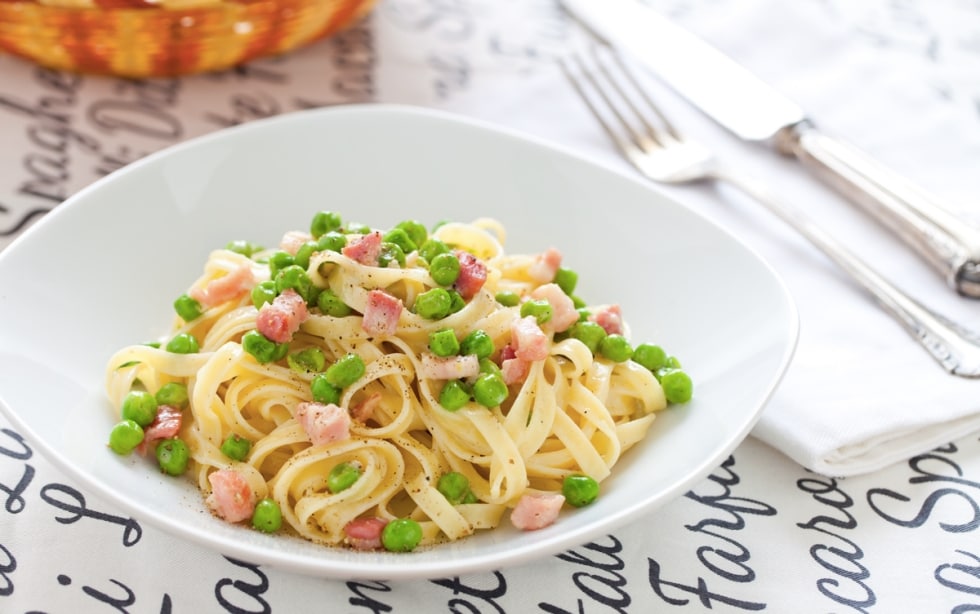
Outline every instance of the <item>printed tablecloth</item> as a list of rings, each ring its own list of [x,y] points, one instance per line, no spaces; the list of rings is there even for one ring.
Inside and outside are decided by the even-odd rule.
[[[875,470],[844,478],[812,471],[752,436],[695,488],[647,517],[595,541],[524,566],[462,576],[411,582],[343,581],[297,575],[235,559],[174,538],[115,509],[60,474],[2,417],[0,422],[0,612],[539,612],[556,613],[704,611],[843,612],[980,612],[980,433],[971,433]],[[427,105],[517,129],[630,172],[588,118],[554,64],[581,35],[554,2],[544,0],[383,0],[369,18],[350,31],[284,57],[261,60],[235,70],[186,78],[133,81],[58,73],[0,55],[0,248],[78,189],[148,153],[230,125],[310,107],[375,101]],[[802,102],[829,125],[972,216],[980,217],[975,169],[980,153],[980,7],[973,3],[950,3],[826,0],[784,4],[771,0],[654,0],[650,4],[715,42]],[[862,64],[877,99],[918,111],[901,122],[875,122],[880,113],[855,92],[845,98],[833,85],[842,66],[793,53],[794,43],[810,36],[863,49],[882,66],[902,66],[906,82],[874,81],[876,63]],[[690,127],[781,189],[821,189],[791,162],[740,146],[678,102],[674,109]],[[667,191],[728,226],[767,256],[769,242],[799,240],[777,225],[760,221],[756,232],[739,226],[711,188],[674,188]],[[965,315],[980,307],[939,291],[933,297]],[[889,264],[925,278],[910,257]],[[895,386],[915,386],[915,373],[895,373]],[[804,328],[811,312],[801,299]]]

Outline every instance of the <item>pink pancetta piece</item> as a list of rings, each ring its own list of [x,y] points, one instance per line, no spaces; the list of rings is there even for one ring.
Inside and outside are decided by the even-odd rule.
[[[422,353],[419,378],[445,380],[474,377],[480,374],[479,360],[475,354],[441,357],[428,353]]]
[[[280,249],[290,254],[295,256],[298,251],[303,244],[313,239],[312,235],[308,233],[300,231],[289,231],[284,234],[279,245]]]
[[[219,516],[225,520],[233,523],[251,518],[256,502],[256,497],[246,479],[239,472],[232,469],[220,469],[207,476],[213,490],[206,500],[207,505]]]
[[[599,325],[605,330],[607,334],[623,334],[623,323],[621,309],[619,305],[612,305],[598,310],[589,317],[589,319]]]
[[[256,329],[267,338],[277,343],[284,343],[290,341],[293,335],[304,321],[309,317],[306,301],[292,289],[286,289],[270,303],[264,304],[260,310],[256,319]]]
[[[365,235],[351,237],[347,245],[342,248],[342,254],[361,264],[371,266],[377,266],[382,249],[381,245],[383,238],[380,231],[373,231]]]
[[[196,300],[206,309],[238,298],[253,288],[256,281],[250,265],[244,264],[222,276],[209,281],[204,288],[193,288],[187,293],[190,297]]]
[[[381,290],[370,290],[361,325],[363,330],[373,335],[394,335],[403,307],[402,301]]]
[[[505,384],[509,385],[518,383],[524,381],[528,375],[531,363],[529,361],[514,357],[516,358],[503,359],[500,366]]]
[[[547,300],[552,308],[552,317],[547,324],[551,326],[555,332],[565,331],[579,320],[580,315],[570,297],[555,283],[547,283],[534,289],[531,294],[532,299]]]
[[[351,407],[350,412],[352,418],[364,424],[373,417],[375,411],[380,404],[382,397],[381,392],[376,392]]]
[[[382,518],[372,517],[370,518],[360,518],[350,521],[344,528],[347,543],[356,550],[375,550],[382,547],[381,535],[388,522]]]
[[[558,249],[551,247],[538,255],[528,269],[529,276],[535,281],[541,283],[545,283],[553,281],[562,262],[562,254]]]
[[[553,524],[558,517],[565,500],[563,495],[556,493],[542,493],[540,494],[525,494],[519,500],[510,517],[513,525],[517,528],[523,530],[537,530]]]
[[[476,295],[482,288],[487,278],[487,269],[484,263],[471,253],[461,250],[455,250],[454,253],[459,261],[460,267],[459,275],[454,283],[454,287],[461,297],[467,300]]]
[[[527,361],[542,360],[548,356],[549,350],[549,339],[542,330],[533,316],[515,319],[511,327],[511,344],[514,348],[515,357]]]
[[[314,445],[319,445],[347,439],[350,435],[351,418],[347,411],[333,403],[325,404],[317,402],[299,402],[296,407],[294,415],[296,419],[305,431]]]
[[[159,440],[172,438],[177,436],[181,428],[183,415],[179,408],[174,407],[170,405],[160,405],[157,409],[157,413],[152,423],[145,428],[143,441],[139,444],[136,450],[140,455],[145,454],[151,444]]]

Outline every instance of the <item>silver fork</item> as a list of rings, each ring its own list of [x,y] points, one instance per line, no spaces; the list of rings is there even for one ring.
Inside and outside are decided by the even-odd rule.
[[[726,182],[757,201],[806,238],[846,272],[858,285],[871,294],[881,307],[897,321],[950,374],[970,378],[980,378],[980,336],[947,318],[928,309],[890,283],[801,213],[791,208],[773,196],[756,181],[723,165],[710,150],[699,143],[681,135],[660,110],[620,56],[607,44],[591,44],[588,62],[579,53],[560,60],[563,71],[582,99],[625,157],[644,175],[655,182],[677,184],[707,181]]]

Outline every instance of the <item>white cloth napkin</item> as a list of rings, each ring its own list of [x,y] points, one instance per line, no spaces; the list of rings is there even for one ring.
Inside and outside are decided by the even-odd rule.
[[[677,15],[677,19],[740,61],[804,107],[823,129],[852,141],[971,219],[980,219],[976,169],[980,147],[980,117],[969,105],[976,92],[980,57],[954,45],[965,23],[976,23],[976,13],[932,6],[915,15],[896,15],[887,2],[784,3],[758,0]],[[697,206],[731,228],[763,254],[785,280],[797,302],[801,320],[801,336],[795,360],[753,434],[815,471],[843,476],[869,472],[980,429],[980,382],[950,376],[868,297],[814,249],[762,222],[763,213],[738,197],[723,193],[726,204],[716,202],[715,195],[696,194]],[[928,267],[867,216],[788,162],[741,145],[725,134],[705,135],[734,164],[744,167],[816,219],[900,287],[930,307],[980,331],[980,302],[955,296]],[[844,16],[861,28],[861,37],[842,28]],[[905,29],[895,29],[896,17],[905,17]],[[936,33],[943,33],[944,46],[935,46]]]
[[[962,23],[976,23],[975,14],[943,3],[920,3],[914,16],[882,0],[853,4],[843,0],[814,3],[787,3],[770,0],[678,3],[667,0],[649,0],[649,4],[712,42],[804,107],[821,127],[854,143],[965,214],[980,219],[975,167],[980,154],[980,118],[970,103],[977,93],[980,57],[954,41],[969,41]],[[800,309],[801,335],[794,362],[753,434],[814,471],[840,476],[870,472],[980,429],[980,381],[951,377],[861,290],[814,248],[742,195],[723,189],[655,186],[730,229],[769,261],[786,282]],[[791,161],[759,146],[741,143],[654,82],[660,101],[683,131],[699,138],[732,162],[805,211],[899,286],[935,310],[980,331],[980,302],[958,297],[926,265],[867,216]],[[513,93],[513,106],[497,94],[481,105],[480,96],[495,86],[488,77],[440,100],[428,97],[422,85],[414,97],[397,71],[378,75],[382,99],[388,83],[399,83],[400,102],[415,102],[475,115],[558,141],[629,173],[636,173],[616,153],[557,71],[528,76],[525,89]],[[410,41],[402,40],[390,52],[404,54]],[[932,35],[941,30],[943,46]]]

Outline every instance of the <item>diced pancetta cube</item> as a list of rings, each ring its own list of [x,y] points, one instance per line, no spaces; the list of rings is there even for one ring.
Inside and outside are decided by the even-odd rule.
[[[422,354],[419,378],[445,380],[474,377],[480,373],[479,360],[475,354],[441,357],[427,352]]]
[[[313,239],[312,235],[308,233],[300,231],[289,231],[284,234],[279,245],[280,249],[290,254],[295,256],[298,251],[303,244]]]
[[[513,525],[517,528],[523,530],[537,530],[553,524],[558,517],[565,500],[563,495],[556,493],[541,493],[539,494],[525,494],[519,500],[510,517]]]
[[[374,335],[394,335],[403,307],[401,300],[381,290],[370,290],[361,325],[363,330]]]
[[[347,411],[332,403],[325,404],[317,402],[299,402],[296,407],[294,415],[296,419],[305,431],[314,445],[319,445],[347,439],[350,435],[351,418]]]
[[[471,253],[461,250],[455,250],[454,253],[459,261],[460,267],[459,275],[454,283],[454,289],[459,293],[461,297],[467,300],[476,295],[482,288],[487,278],[487,270],[486,265]]]
[[[380,231],[373,231],[365,235],[355,236],[351,237],[348,243],[342,249],[342,254],[362,264],[369,266],[377,266],[382,249],[381,245],[383,238]]]
[[[619,305],[611,305],[598,310],[589,317],[590,320],[598,324],[605,330],[607,334],[623,334],[623,323],[621,309]]]
[[[528,273],[532,280],[541,283],[545,283],[553,281],[562,262],[562,255],[560,251],[552,247],[537,256],[528,269]]]
[[[515,319],[511,327],[512,336],[511,341],[516,357],[528,361],[542,360],[548,356],[549,350],[549,339],[542,330],[533,316],[527,316],[523,318]]]
[[[167,439],[175,437],[179,434],[182,424],[183,415],[179,408],[174,407],[170,405],[160,405],[157,409],[157,413],[152,423],[145,428],[143,441],[139,444],[136,451],[141,454],[145,454],[151,444],[162,439]]]
[[[555,283],[547,283],[534,289],[531,294],[532,299],[547,300],[552,308],[552,317],[547,323],[558,333],[566,330],[578,321],[579,315],[571,298]]]
[[[529,372],[531,362],[516,357],[503,360],[500,366],[505,384],[509,385],[521,382],[525,380]]]
[[[352,418],[362,423],[365,423],[372,418],[375,410],[380,404],[383,395],[379,392],[375,392],[366,398],[357,403],[350,408],[350,413]]]
[[[271,302],[263,305],[256,318],[256,329],[267,338],[277,343],[284,343],[290,341],[293,335],[309,315],[306,302],[298,293],[291,289],[286,289]]]
[[[244,264],[221,276],[209,281],[204,288],[193,288],[187,293],[190,297],[196,300],[206,309],[238,298],[252,289],[256,281],[250,265]]]
[[[206,500],[207,505],[219,516],[225,520],[233,523],[248,519],[252,516],[256,502],[255,496],[248,482],[239,472],[232,469],[221,469],[208,474],[208,480],[211,485],[212,491]]]
[[[356,550],[375,550],[381,548],[382,544],[381,537],[383,531],[388,522],[385,519],[374,517],[368,518],[358,518],[351,521],[344,527],[344,531],[347,543]]]

